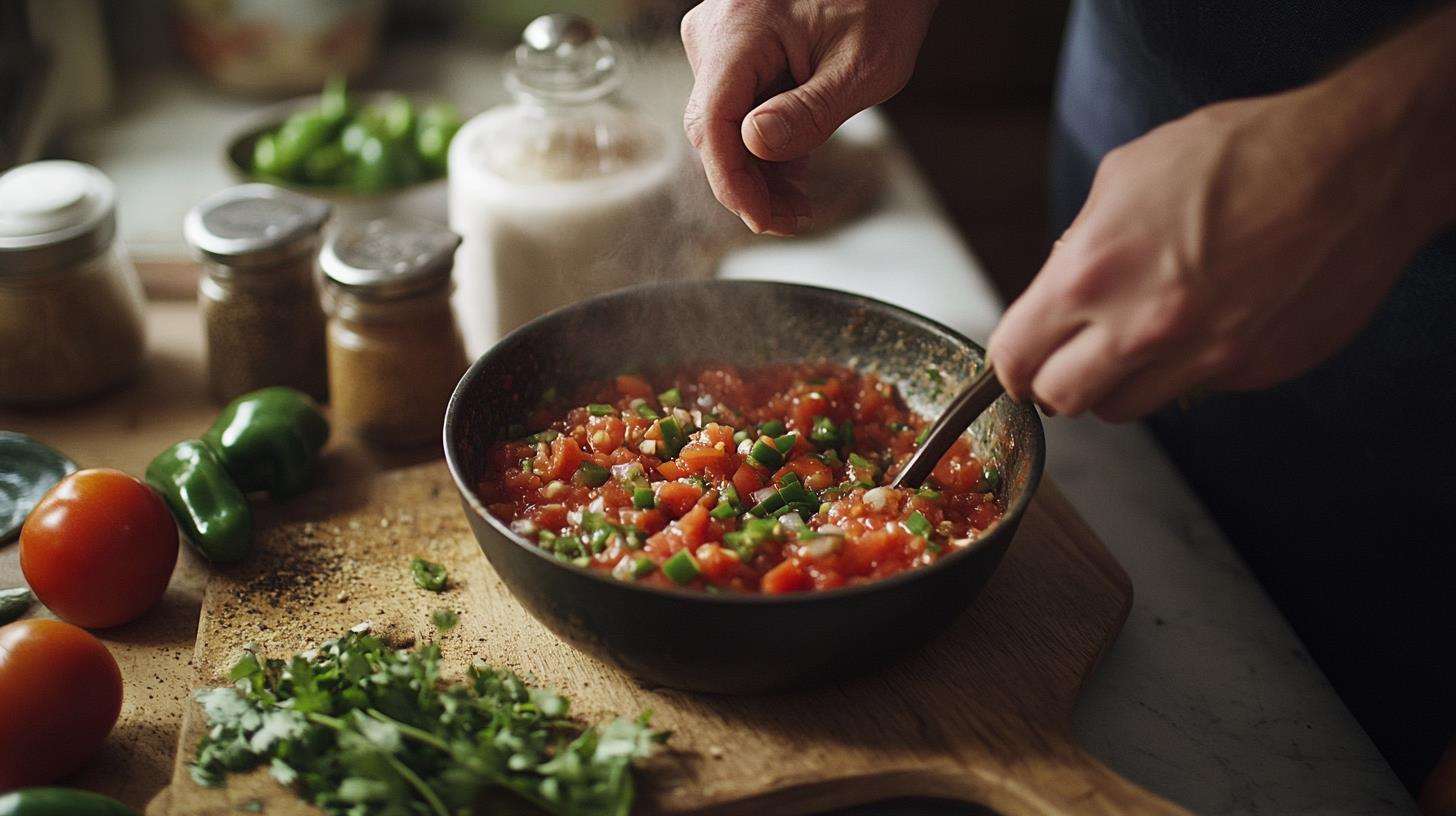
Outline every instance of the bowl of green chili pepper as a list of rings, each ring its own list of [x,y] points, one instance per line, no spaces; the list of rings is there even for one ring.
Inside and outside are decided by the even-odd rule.
[[[444,220],[446,167],[449,146],[463,119],[455,105],[441,101],[417,101],[396,92],[351,93],[340,79],[331,81],[319,95],[299,98],[267,107],[246,122],[227,143],[223,158],[231,174],[240,181],[264,181],[330,201],[345,219],[382,217],[401,213]]]

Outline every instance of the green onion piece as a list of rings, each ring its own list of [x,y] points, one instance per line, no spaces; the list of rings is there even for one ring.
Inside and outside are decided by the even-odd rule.
[[[775,469],[781,466],[783,462],[783,456],[774,444],[762,438],[755,442],[749,453],[749,458],[770,469]]]
[[[652,573],[657,567],[656,563],[646,556],[640,556],[634,561],[631,572],[634,579],[640,579]]]
[[[917,493],[917,497],[930,501],[936,501],[942,498],[942,494],[938,491],[928,487],[921,487]]]
[[[745,430],[737,430],[732,437],[735,444],[740,444],[749,438],[749,432]]]
[[[558,557],[566,560],[583,555],[581,545],[577,538],[569,536],[561,536],[554,539],[553,551]]]
[[[658,424],[664,445],[666,449],[664,458],[674,458],[681,449],[687,442],[687,437],[675,419],[670,417],[658,420]]]
[[[849,453],[848,462],[851,467],[857,470],[866,470],[873,473],[875,466],[871,462],[861,455],[857,453]]]
[[[592,403],[587,406],[588,413],[593,416],[608,416],[616,413],[615,407],[609,404],[599,403]]]
[[[548,429],[536,433],[526,437],[525,442],[532,444],[549,443],[556,439],[561,435],[558,431]]]
[[[820,416],[815,418],[810,437],[811,441],[821,447],[831,448],[837,446],[839,439],[839,429],[828,417]]]
[[[601,553],[606,547],[607,543],[614,534],[614,529],[609,526],[604,526],[599,528],[592,532],[588,543],[590,548],[593,553]]]
[[[787,486],[793,484],[802,484],[801,480],[799,476],[796,472],[790,471],[785,474],[779,483],[782,486]]]
[[[798,438],[798,433],[788,433],[774,439],[774,446],[781,454],[786,456],[793,448],[797,442]]]
[[[694,559],[686,550],[681,550],[671,557],[661,565],[662,572],[672,581],[680,585],[686,585],[699,577],[701,571]]]
[[[918,433],[914,440],[914,444],[917,446],[923,444],[928,437],[930,430],[930,426],[927,426]]]
[[[912,512],[903,522],[904,526],[914,535],[924,538],[928,538],[932,530],[932,526],[928,520],[919,510]]]
[[[572,478],[574,483],[591,487],[598,487],[606,483],[610,478],[610,470],[587,459],[579,465]]]
[[[646,404],[642,403],[637,406],[635,410],[639,417],[650,419],[657,419],[659,416],[656,411]]]
[[[738,492],[735,486],[730,483],[725,485],[720,493],[721,497],[729,502],[735,510],[741,509],[742,503]]]
[[[523,473],[530,474],[533,472],[533,459],[528,457],[520,460],[520,468]]]
[[[720,500],[713,510],[709,513],[710,517],[719,520],[725,520],[733,517],[738,514],[732,503],[725,498]]]
[[[771,437],[776,437],[785,433],[787,429],[784,423],[779,420],[771,420],[758,425],[758,434]]]
[[[632,503],[635,508],[640,509],[651,509],[656,506],[655,497],[652,490],[647,487],[634,487],[632,494]]]
[[[994,490],[1000,484],[1001,475],[999,469],[992,465],[988,465],[983,468],[983,478],[989,488]]]
[[[546,549],[552,549],[557,537],[555,533],[549,530],[541,529],[537,535],[539,545]]]
[[[673,408],[680,407],[682,403],[682,397],[678,388],[674,387],[667,390],[659,394],[658,398],[660,402],[664,407]]]

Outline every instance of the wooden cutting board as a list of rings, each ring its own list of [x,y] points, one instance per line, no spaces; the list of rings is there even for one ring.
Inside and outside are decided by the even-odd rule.
[[[1185,812],[1129,783],[1089,758],[1067,736],[1071,711],[1079,689],[1127,617],[1132,592],[1126,575],[1052,485],[1043,484],[1005,561],[972,610],[924,649],[883,673],[805,692],[748,698],[709,696],[643,687],[610,667],[570,649],[523,611],[493,572],[471,536],[444,464],[433,463],[370,477],[336,465],[326,478],[331,484],[275,511],[265,511],[257,555],[240,566],[214,572],[206,588],[194,657],[197,687],[217,685],[243,645],[255,643],[268,655],[286,656],[366,620],[382,635],[406,641],[439,637],[449,674],[478,659],[511,669],[570,695],[575,713],[591,720],[652,709],[654,725],[674,731],[669,751],[654,760],[640,787],[642,813],[800,814],[901,796],[934,796],[980,804],[1005,814],[1157,814]],[[312,812],[263,773],[234,778],[223,790],[193,784],[185,768],[206,725],[196,705],[187,706],[170,796],[158,797],[148,813],[178,816],[223,816],[258,801],[270,815]],[[448,590],[439,596],[414,587],[407,566],[415,554],[445,563],[453,579]],[[460,625],[444,637],[436,636],[429,615],[443,605],[460,613]]]

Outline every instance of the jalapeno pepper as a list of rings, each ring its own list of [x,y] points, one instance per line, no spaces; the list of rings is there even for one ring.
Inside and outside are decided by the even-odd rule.
[[[145,471],[146,481],[161,494],[188,538],[203,556],[214,562],[232,562],[242,559],[251,549],[252,531],[251,512],[246,498],[213,448],[200,439],[189,439],[175,444],[153,459]]]
[[[109,797],[86,791],[52,787],[23,789],[0,795],[0,816],[138,816],[131,808]]]
[[[245,394],[229,404],[202,438],[215,452],[239,489],[246,493],[265,490],[274,498],[288,498],[300,493],[310,485],[318,452],[328,438],[329,426],[313,399],[298,390],[281,386],[273,386]]]

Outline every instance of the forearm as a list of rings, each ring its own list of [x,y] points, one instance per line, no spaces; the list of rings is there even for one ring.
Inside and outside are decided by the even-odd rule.
[[[1328,108],[1336,118],[1334,126],[1349,131],[1335,136],[1344,139],[1366,167],[1362,175],[1371,186],[1370,193],[1395,210],[1390,214],[1408,225],[1421,243],[1439,230],[1456,222],[1456,119],[1456,2],[1452,2],[1349,63],[1344,67],[1307,89],[1312,105]]]

